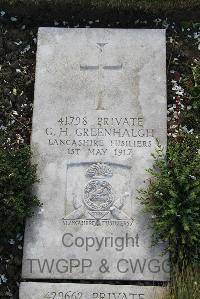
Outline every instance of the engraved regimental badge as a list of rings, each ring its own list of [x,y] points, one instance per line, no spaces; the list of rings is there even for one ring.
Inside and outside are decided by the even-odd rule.
[[[88,181],[83,188],[82,193],[82,197],[78,198],[76,194],[73,194],[73,203],[74,211],[73,211],[65,217],[65,220],[80,219],[94,219],[98,220],[103,219],[133,220],[121,210],[122,209],[129,194],[126,192],[119,198],[115,197],[113,188],[109,180],[113,176],[113,172],[110,166],[106,164],[102,163],[94,163],[86,170],[85,175]]]

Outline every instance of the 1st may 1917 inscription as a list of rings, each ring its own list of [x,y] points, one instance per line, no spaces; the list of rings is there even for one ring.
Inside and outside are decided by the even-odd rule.
[[[154,130],[149,128],[144,128],[143,117],[129,117],[131,118],[123,117],[120,118],[116,117],[98,117],[93,128],[86,117],[81,118],[78,116],[63,116],[65,117],[60,117],[53,127],[45,129],[47,140],[49,146],[65,146],[66,152],[70,155],[80,155],[80,151],[85,148],[87,148],[88,153],[95,156],[105,156],[108,150],[114,155],[119,156],[123,155],[132,156],[135,147],[139,147],[152,148],[152,139],[154,136]],[[104,138],[108,138],[109,142],[105,144]],[[69,140],[69,136],[73,136],[73,138]]]
[[[127,280],[153,280],[164,281],[169,279],[169,269],[168,256],[160,256],[165,244],[151,247],[150,217],[145,215],[141,203],[137,201],[138,191],[149,178],[145,170],[153,165],[151,153],[155,150],[157,137],[164,148],[166,144],[165,36],[164,30],[131,30],[39,28],[38,41],[32,140],[34,159],[38,166],[39,183],[35,187],[35,192],[44,206],[27,222],[25,237],[22,275],[24,279],[78,279]],[[139,295],[132,298],[143,298]],[[55,299],[60,296],[56,292]]]

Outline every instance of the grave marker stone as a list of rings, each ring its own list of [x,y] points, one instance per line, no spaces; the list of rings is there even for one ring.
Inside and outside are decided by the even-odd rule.
[[[141,286],[125,285],[119,285],[97,284],[83,284],[61,283],[43,283],[30,282],[26,283],[22,283],[20,290],[20,299],[47,299],[45,298],[53,299],[117,299],[159,299],[159,297],[163,292],[163,288],[159,287],[146,286],[145,288]]]
[[[148,177],[146,169],[152,166],[152,153],[155,149],[157,137],[163,146],[166,146],[166,99],[165,30],[85,29],[40,28],[38,36],[37,62],[32,137],[32,147],[34,154],[34,160],[38,165],[38,174],[40,181],[36,188],[36,193],[44,206],[27,222],[24,247],[23,268],[23,279],[82,279],[164,281],[169,279],[168,257],[160,255],[164,245],[151,247],[151,232],[149,228],[149,220],[137,199],[137,191]]]

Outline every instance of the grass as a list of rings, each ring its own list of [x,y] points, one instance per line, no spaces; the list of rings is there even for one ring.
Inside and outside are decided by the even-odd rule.
[[[196,268],[190,266],[190,267],[183,268],[180,272],[180,270],[176,270],[173,278],[170,285],[167,289],[167,290],[160,298],[160,296],[156,299],[199,299],[200,297],[200,286],[199,288],[200,280],[200,269]]]

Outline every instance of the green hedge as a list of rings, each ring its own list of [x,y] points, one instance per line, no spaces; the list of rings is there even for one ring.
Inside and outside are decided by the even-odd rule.
[[[133,0],[28,0],[30,1],[24,0],[2,0],[2,4],[14,5],[18,5],[22,4],[26,6],[37,5],[45,5],[54,6],[54,5],[58,6],[60,5],[64,6],[69,5],[75,5],[73,6],[81,5],[89,7],[100,8],[114,8],[127,9],[142,10],[148,12],[152,12],[152,13],[160,11],[165,12],[165,11],[181,9],[194,9],[200,7],[200,3],[199,0],[181,0],[177,1],[171,0],[137,0],[139,1]]]
[[[31,194],[31,190],[32,184],[37,181],[36,174],[36,166],[31,164],[31,152],[29,146],[23,146],[22,148],[14,149],[0,149],[0,194],[0,241],[5,240],[9,238],[14,238],[23,228],[25,217],[31,216],[33,213],[33,207],[39,206],[39,202],[37,198]]]
[[[149,188],[140,190],[140,199],[145,206],[148,214],[152,215],[153,239],[154,243],[159,243],[161,240],[169,243],[166,249],[170,254],[172,263],[181,266],[199,262],[200,256],[200,225],[199,221],[200,217],[200,174],[199,170],[200,160],[200,155],[198,151],[200,144],[200,140],[192,134],[184,133],[179,135],[179,140],[174,141],[170,140],[168,144],[166,157],[159,145],[156,155],[153,155],[155,160],[154,167],[148,170],[151,176],[148,187]]]

